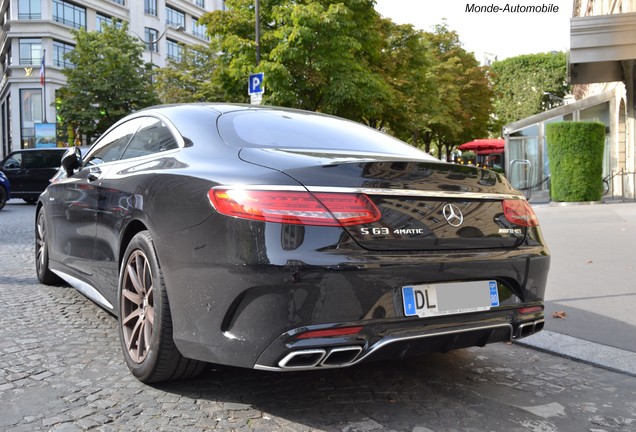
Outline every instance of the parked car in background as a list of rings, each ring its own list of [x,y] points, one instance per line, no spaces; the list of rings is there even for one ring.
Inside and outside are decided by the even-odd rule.
[[[392,359],[522,338],[544,328],[544,295],[550,259],[536,216],[523,195],[498,173],[480,168],[446,163],[383,133],[351,121],[310,112],[278,108],[220,104],[187,104],[149,108],[124,118],[109,129],[83,156],[79,147],[68,151],[61,162],[68,175],[50,184],[40,198],[36,212],[35,255],[37,276],[42,283],[55,284],[60,277],[117,317],[124,360],[135,377],[144,382],[189,378],[201,372],[206,362],[272,371],[316,370],[351,366],[371,360]]]
[[[60,166],[62,156],[67,148],[37,148],[35,149],[23,149],[14,151],[8,154],[0,163],[0,169],[8,178],[12,186],[12,198],[20,198],[29,203],[34,203],[48,185],[51,178],[57,171]]]
[[[11,197],[11,191],[10,184],[8,179],[4,173],[0,171],[0,211],[5,207],[6,203]]]

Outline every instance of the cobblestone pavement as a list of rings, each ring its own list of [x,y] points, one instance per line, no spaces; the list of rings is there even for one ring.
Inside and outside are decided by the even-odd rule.
[[[636,431],[636,378],[513,344],[500,344],[397,362],[374,363],[346,369],[305,373],[272,373],[225,367],[209,367],[200,379],[152,386],[141,384],[130,375],[121,357],[115,319],[70,287],[49,287],[38,284],[33,265],[33,227],[34,207],[11,201],[0,214],[0,430],[5,431],[226,431],[410,431],[414,432],[477,431],[547,432],[556,431]]]

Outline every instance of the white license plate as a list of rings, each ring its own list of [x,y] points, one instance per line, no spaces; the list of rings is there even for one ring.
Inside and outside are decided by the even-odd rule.
[[[407,286],[402,288],[404,311],[406,316],[426,317],[484,311],[499,306],[499,300],[496,281],[473,281],[469,282],[443,283]]]

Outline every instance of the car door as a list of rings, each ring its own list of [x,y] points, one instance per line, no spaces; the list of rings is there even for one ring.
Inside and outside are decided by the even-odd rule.
[[[64,149],[52,149],[50,150],[35,150],[24,153],[22,167],[23,172],[22,185],[22,191],[33,195],[32,198],[36,199],[39,194],[47,187],[51,178],[59,168]]]
[[[103,262],[113,261],[116,257],[103,255],[104,248],[96,244],[96,224],[99,202],[99,184],[105,173],[113,167],[120,158],[126,146],[139,126],[140,122],[130,121],[122,124],[105,134],[85,156],[82,168],[71,176],[53,185],[49,190],[49,205],[53,213],[55,240],[51,247],[53,257],[62,256],[64,263],[75,270],[90,276],[91,281],[98,281],[100,291],[104,291],[102,272]]]
[[[96,220],[95,259],[101,263],[100,270],[107,281],[114,281],[112,296],[116,294],[115,289],[119,271],[117,261],[120,251],[121,234],[128,221],[137,215],[144,213],[144,197],[148,184],[147,180],[153,176],[157,169],[158,162],[153,156],[179,147],[178,143],[166,124],[159,119],[152,117],[135,118],[135,124],[139,124],[139,128],[126,147],[120,159],[113,168],[101,174],[98,187],[99,191]]]

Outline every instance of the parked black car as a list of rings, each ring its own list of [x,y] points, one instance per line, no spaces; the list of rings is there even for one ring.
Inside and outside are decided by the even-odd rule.
[[[0,163],[0,169],[8,178],[12,186],[12,198],[20,198],[29,203],[35,203],[38,197],[48,185],[51,178],[60,166],[61,159],[67,148],[37,148],[35,149],[23,149],[14,151],[8,154]]]
[[[38,280],[51,285],[59,276],[117,317],[125,362],[136,377],[145,382],[193,377],[208,362],[275,371],[306,370],[348,366],[371,360],[402,357],[515,339],[530,335],[543,327],[544,311],[543,299],[550,258],[535,215],[523,196],[498,173],[467,166],[444,163],[388,135],[350,121],[314,113],[277,108],[214,104],[196,104],[156,107],[138,112],[118,122],[82,157],[79,150],[70,150],[61,161],[69,176],[50,185],[39,200],[36,216],[36,259]]]

